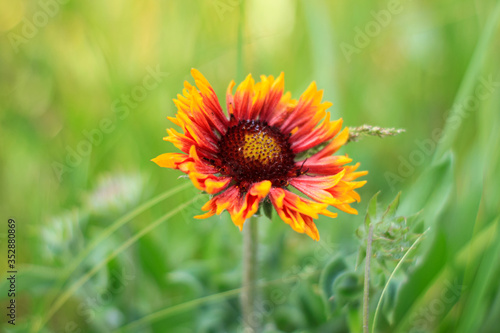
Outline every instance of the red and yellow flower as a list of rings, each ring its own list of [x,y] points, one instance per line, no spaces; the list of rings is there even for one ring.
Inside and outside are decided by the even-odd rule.
[[[233,96],[234,80],[229,85],[226,96],[228,116],[222,109],[217,96],[206,78],[194,68],[192,72],[196,87],[185,81],[183,93],[174,100],[178,112],[175,118],[168,118],[182,130],[167,129],[168,136],[163,139],[171,142],[184,153],[168,153],[160,155],[152,160],[160,166],[180,170],[188,175],[195,187],[214,196],[201,208],[208,213],[195,217],[205,218],[228,211],[233,221],[241,230],[246,219],[255,214],[263,201],[271,202],[281,219],[298,232],[304,233],[319,241],[318,231],[313,221],[320,215],[336,217],[336,213],[330,212],[327,208],[331,206],[348,213],[358,214],[349,204],[361,200],[356,190],[364,185],[366,181],[355,181],[359,176],[367,175],[366,171],[356,171],[360,164],[346,165],[352,161],[347,155],[333,155],[349,138],[348,127],[341,130],[342,119],[331,121],[328,109],[332,103],[322,101],[323,92],[313,82],[297,101],[292,99],[290,93],[284,93],[284,73],[275,79],[273,76],[261,76],[261,81],[256,83],[250,74],[239,86]],[[305,198],[289,191],[290,185],[310,198]],[[303,157],[315,147],[321,149],[307,158]]]

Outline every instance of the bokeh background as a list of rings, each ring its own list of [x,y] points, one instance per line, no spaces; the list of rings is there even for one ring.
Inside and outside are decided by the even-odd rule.
[[[297,99],[313,80],[324,90],[324,99],[333,102],[332,118],[343,117],[345,126],[374,125],[407,129],[405,134],[388,138],[366,137],[341,149],[368,171],[356,217],[341,213],[337,219],[319,218],[320,243],[294,231],[276,217],[260,220],[260,321],[265,332],[361,332],[365,231],[362,226],[369,200],[379,190],[379,213],[402,191],[397,216],[407,217],[379,224],[378,242],[374,246],[370,307],[372,325],[377,303],[387,283],[374,327],[378,332],[495,332],[500,311],[500,230],[498,224],[500,197],[499,159],[500,127],[500,2],[492,0],[476,1],[294,1],[290,0],[110,1],[21,1],[0,3],[0,170],[1,244],[0,277],[1,331],[15,332],[242,332],[238,295],[241,284],[242,235],[226,214],[205,220],[193,220],[208,197],[199,194],[179,172],[160,168],[149,159],[176,149],[162,139],[176,110],[172,100],[181,90],[191,68],[198,68],[210,81],[223,104],[228,83],[251,73],[255,76],[285,74],[285,87]],[[16,219],[17,313],[16,326],[7,324],[7,218]],[[404,254],[404,263],[394,270]]]

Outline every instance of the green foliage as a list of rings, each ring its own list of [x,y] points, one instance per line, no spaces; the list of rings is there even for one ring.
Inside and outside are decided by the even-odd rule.
[[[388,325],[394,316],[396,295],[402,280],[413,262],[413,256],[409,254],[423,235],[416,232],[420,224],[418,221],[419,213],[409,217],[397,216],[401,193],[396,196],[386,209],[381,209],[378,201],[379,191],[369,201],[364,223],[355,231],[360,243],[355,268],[348,264],[342,256],[333,258],[323,271],[320,281],[324,302],[329,316],[345,315],[352,331],[361,330],[360,326],[361,322],[352,319],[359,317],[363,300],[364,290],[363,281],[365,277],[363,270],[357,269],[363,260],[370,260],[371,267],[369,293],[385,299],[380,299],[383,318],[379,322],[378,328]],[[366,258],[366,246],[371,240],[372,254],[370,258]],[[368,239],[368,230],[373,225],[372,239]],[[371,297],[371,304],[377,304],[377,298]],[[396,276],[394,274],[402,264],[403,268]]]
[[[326,266],[323,270],[321,276],[320,281],[320,285],[322,292],[323,297],[326,304],[327,309],[328,313],[334,312],[337,309],[342,307],[342,305],[339,305],[338,296],[334,287],[338,277],[347,271],[348,266],[344,259],[340,256],[332,259]]]
[[[157,167],[149,159],[176,148],[161,139],[176,110],[172,100],[181,90],[192,66],[200,70],[212,84],[222,104],[228,83],[251,72],[255,76],[285,74],[285,88],[297,99],[313,80],[324,93],[324,100],[332,102],[331,119],[344,118],[343,126],[369,125],[407,129],[405,134],[381,139],[372,136],[349,144],[338,152],[361,162],[360,170],[368,170],[367,183],[359,192],[363,200],[351,205],[367,217],[340,213],[337,219],[321,217],[316,221],[321,237],[319,243],[293,231],[266,205],[263,212],[270,219],[261,219],[259,289],[263,332],[361,332],[364,271],[368,227],[373,226],[370,294],[371,332],[497,332],[500,309],[500,226],[500,157],[499,28],[500,6],[497,1],[401,2],[402,12],[390,16],[390,22],[360,47],[361,33],[382,18],[389,2],[281,1],[174,1],[152,2],[129,0],[121,2],[8,2],[0,7],[0,142],[0,211],[18,222],[17,326],[0,323],[1,332],[238,332],[242,326],[238,299],[241,283],[241,234],[226,214],[205,220],[194,220],[209,197],[200,193],[178,172]],[[128,104],[122,99],[140,88],[149,70],[157,68],[168,74],[141,99]],[[25,26],[44,15],[46,3],[60,3],[57,13],[35,29]],[[5,259],[0,264],[0,304],[8,303]],[[342,47],[344,42],[357,48],[347,59]],[[12,35],[23,36],[28,31],[30,36],[15,47]],[[5,248],[6,228],[0,228],[0,248]],[[104,132],[106,120],[111,121],[112,129]]]
[[[415,231],[419,229],[419,215],[418,213],[408,217],[402,216],[396,216],[396,212],[399,206],[401,192],[400,192],[382,213],[379,209],[378,198],[379,192],[372,197],[369,203],[364,225],[360,226],[356,231],[356,235],[360,240],[360,248],[358,254],[358,263],[365,258],[367,240],[369,226],[373,224],[372,253],[374,261],[378,266],[374,267],[382,274],[377,280],[384,284],[386,280],[384,276],[391,272],[415,241],[421,234]],[[411,258],[406,258],[407,262]]]

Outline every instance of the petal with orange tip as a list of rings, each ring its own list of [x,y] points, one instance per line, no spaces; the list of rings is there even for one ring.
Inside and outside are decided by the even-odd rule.
[[[256,115],[265,122],[269,122],[270,116],[273,112],[277,112],[281,109],[277,106],[283,101],[284,85],[284,73],[282,72],[275,80],[272,76],[266,77],[261,75],[261,84],[260,89],[257,97],[252,108],[252,115]]]
[[[245,220],[256,214],[260,203],[268,194],[271,188],[271,182],[267,181],[263,181],[252,185],[252,186],[244,197],[241,196],[237,187],[231,187],[226,191],[214,197],[202,207],[202,210],[209,211],[203,215],[195,216],[195,218],[207,218],[215,214],[220,215],[225,209],[229,212],[233,222],[241,231]]]
[[[218,177],[208,174],[204,174],[192,171],[188,174],[195,187],[210,194],[214,194],[218,193],[224,189],[230,184],[231,178],[227,177]]]
[[[317,153],[311,157],[311,159],[316,160],[318,160],[324,157],[329,156],[333,154],[338,151],[338,149],[344,145],[347,141],[349,137],[349,131],[348,127],[346,127],[326,146],[321,150]]]
[[[300,233],[305,233],[315,240],[319,240],[319,234],[313,220],[317,218],[319,213],[330,217],[335,217],[338,215],[330,212],[326,209],[328,205],[324,204],[316,203],[310,200],[306,199],[286,190],[279,188],[272,188],[269,195],[272,203],[278,214],[284,222],[288,224],[296,231]]]
[[[223,111],[221,107],[218,99],[215,92],[206,78],[196,69],[192,69],[191,73],[199,90],[202,97],[204,106],[203,110],[206,117],[221,134],[224,134],[228,124],[228,120]]]
[[[233,98],[234,105],[233,106],[233,112],[236,119],[243,120],[248,120],[249,118],[253,98],[254,94],[254,84],[255,82],[250,73],[243,82],[237,87],[236,92]]]
[[[311,127],[306,133],[303,127],[296,133],[290,138],[291,146],[294,152],[297,153],[305,151],[335,137],[336,134],[340,131],[342,124],[342,118],[338,120],[334,121],[330,121],[330,114],[328,111],[326,117],[323,121],[319,126],[313,129]]]
[[[232,186],[226,191],[210,199],[202,208],[203,211],[208,211],[207,213],[200,215],[195,216],[195,218],[200,219],[204,219],[212,216],[216,214],[219,215],[225,210],[230,210],[234,205],[238,205],[241,200],[240,196],[239,191],[236,187]]]
[[[342,171],[335,175],[331,176],[311,176],[303,175],[299,177],[294,178],[290,180],[290,184],[306,195],[317,202],[321,203],[325,203],[330,205],[339,202],[334,197],[328,190],[335,187],[344,176],[346,170],[342,170]]]
[[[323,90],[317,90],[316,82],[313,82],[302,95],[289,114],[287,118],[280,126],[281,132],[290,132],[293,128],[298,127],[300,128],[305,127],[309,130],[315,127],[322,118],[326,115],[326,110],[333,104],[329,102],[320,103],[323,96]]]
[[[156,164],[161,167],[176,169],[180,169],[179,165],[183,164],[184,163],[191,158],[187,155],[180,153],[166,153],[160,155],[155,158],[151,159]]]
[[[231,216],[234,223],[242,230],[243,225],[245,221],[256,213],[259,207],[260,202],[267,196],[270,191],[271,187],[271,181],[263,181],[258,183],[254,183],[247,193],[245,199],[242,203],[241,207],[235,206],[233,210],[229,210]]]
[[[302,169],[307,170],[308,174],[319,175],[328,175],[337,174],[345,168],[344,165],[353,161],[349,157],[342,155],[338,155],[334,156],[328,156],[323,158],[319,160],[311,158],[309,158],[304,161],[300,161],[296,162],[296,166],[302,167]]]

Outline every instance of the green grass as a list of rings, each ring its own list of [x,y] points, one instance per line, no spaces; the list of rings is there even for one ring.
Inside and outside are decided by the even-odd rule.
[[[115,331],[174,332],[236,332],[242,327],[238,296],[241,285],[242,235],[226,213],[206,220],[195,220],[208,196],[200,195],[179,172],[157,167],[150,159],[176,149],[162,139],[176,110],[172,100],[180,92],[191,68],[198,68],[211,83],[223,104],[229,80],[285,73],[285,88],[297,99],[313,80],[324,90],[324,99],[333,103],[332,118],[343,117],[345,126],[373,125],[407,129],[403,135],[381,139],[368,136],[341,149],[368,171],[357,216],[340,213],[338,219],[319,218],[320,243],[294,232],[276,216],[260,219],[260,264],[261,316],[266,332],[361,332],[365,238],[357,239],[355,230],[362,227],[369,199],[380,190],[378,207],[386,207],[401,190],[398,216],[409,217],[420,211],[407,231],[416,238],[404,238],[406,250],[426,230],[414,247],[389,261],[381,240],[374,241],[370,286],[370,332],[496,332],[500,310],[499,265],[500,135],[500,69],[497,51],[500,47],[500,3],[496,1],[402,1],[399,9],[365,46],[356,45],[357,31],[370,27],[374,13],[389,9],[386,0],[368,3],[316,1],[186,1],[148,2],[131,0],[122,2],[70,2],[56,6],[57,12],[28,36],[22,33],[42,8],[38,2],[20,2],[25,5],[0,5],[0,171],[0,208],[4,222],[0,232],[0,241],[4,259],[0,260],[0,307],[7,307],[7,219],[14,218],[17,224],[17,326],[7,324],[3,310],[0,330],[8,332],[103,332]],[[145,78],[157,69],[162,73],[141,100],[127,104],[124,96],[138,90]],[[346,57],[346,43],[359,50]],[[97,140],[88,154],[88,135]],[[393,243],[391,256],[398,247]]]

